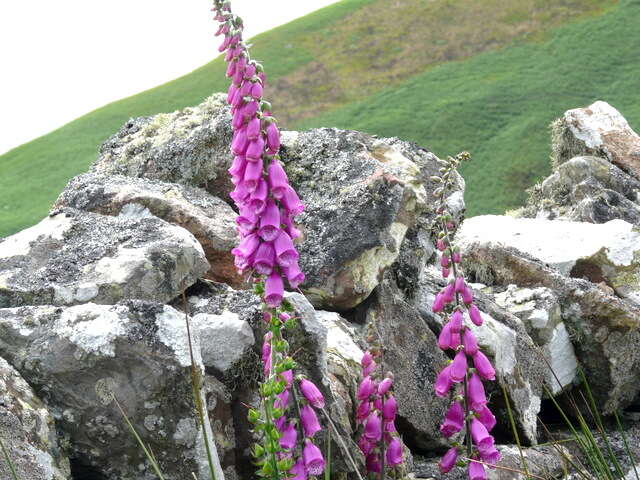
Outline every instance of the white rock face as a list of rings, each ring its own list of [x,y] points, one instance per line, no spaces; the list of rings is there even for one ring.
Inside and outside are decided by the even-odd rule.
[[[240,319],[238,315],[229,311],[224,311],[221,315],[217,315],[201,313],[196,315],[192,318],[192,325],[199,331],[203,364],[209,367],[213,367],[223,373],[225,372],[243,357],[247,349],[254,345],[255,341],[253,332],[248,322]]]
[[[640,230],[624,220],[613,220],[603,224],[563,221],[553,221],[541,219],[515,218],[504,216],[487,215],[474,217],[464,222],[457,237],[463,250],[473,249],[473,245],[511,247],[541,260],[565,276],[585,277],[598,283],[603,281],[615,290],[618,295],[640,303]]]

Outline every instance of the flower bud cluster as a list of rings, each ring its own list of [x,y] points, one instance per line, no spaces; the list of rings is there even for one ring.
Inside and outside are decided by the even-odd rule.
[[[356,422],[362,426],[362,432],[358,441],[358,445],[366,460],[365,464],[367,473],[380,473],[384,471],[386,465],[395,469],[403,463],[403,451],[402,444],[395,427],[395,420],[397,412],[397,402],[393,393],[393,377],[389,372],[383,379],[376,358],[380,359],[381,355],[379,349],[373,349],[365,352],[361,361],[363,379],[360,384],[357,393],[358,404],[356,412]]]
[[[231,79],[227,100],[231,106],[233,135],[231,148],[234,158],[229,172],[235,188],[230,195],[240,212],[236,220],[240,243],[232,250],[238,272],[254,272],[265,279],[264,301],[271,307],[277,307],[283,299],[285,277],[293,290],[303,282],[305,277],[298,264],[299,256],[293,241],[302,234],[294,225],[294,217],[305,209],[295,190],[291,187],[279,156],[280,134],[275,117],[271,114],[271,105],[263,99],[263,95],[266,77],[262,65],[250,58],[248,47],[242,40],[243,24],[240,18],[231,13],[229,1],[216,0],[214,9],[216,13],[215,19],[221,23],[216,35],[225,35],[219,51],[224,52],[227,65],[226,75]]]
[[[271,309],[263,312],[263,319],[268,328],[262,347],[262,363],[265,380],[260,387],[262,411],[250,410],[249,419],[254,425],[254,430],[262,439],[253,449],[260,476],[276,479],[285,478],[294,478],[298,480],[305,480],[310,476],[320,475],[324,469],[325,461],[320,449],[314,442],[314,438],[318,432],[322,430],[316,410],[324,408],[325,402],[323,395],[313,382],[302,376],[294,374],[296,363],[289,355],[289,346],[282,334],[283,329],[295,327],[296,318],[292,316],[293,308],[285,299],[279,309]]]
[[[441,227],[437,241],[437,249],[441,252],[440,267],[447,284],[436,296],[432,306],[433,312],[448,316],[438,338],[438,345],[444,352],[450,352],[453,358],[438,375],[435,384],[435,394],[440,397],[450,396],[452,401],[440,429],[443,436],[454,441],[453,446],[445,453],[438,466],[443,473],[449,472],[456,464],[466,464],[458,458],[465,449],[470,480],[481,480],[487,478],[484,465],[496,465],[500,458],[493,436],[489,433],[497,422],[488,407],[483,381],[495,380],[495,371],[489,360],[479,347],[477,339],[469,325],[482,326],[483,320],[480,312],[475,304],[472,291],[466,282],[459,265],[462,259],[459,249],[453,242],[456,225],[451,214],[447,211],[444,198],[460,161],[468,158],[468,154],[463,153],[454,158],[449,158],[441,170],[442,176],[433,179],[442,184],[434,193],[440,200],[436,220]]]

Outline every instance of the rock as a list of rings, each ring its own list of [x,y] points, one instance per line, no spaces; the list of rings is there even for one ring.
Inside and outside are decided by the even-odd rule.
[[[0,244],[0,307],[27,305],[68,305],[86,303],[114,304],[123,299],[137,299],[166,302],[176,297],[185,288],[192,284],[209,269],[203,250],[194,237],[184,229],[171,225],[155,217],[128,218],[123,216],[111,217],[66,208],[45,219],[37,225],[5,239]]]
[[[530,475],[536,475],[540,478],[559,478],[564,472],[562,458],[556,448],[552,446],[535,446],[521,449]],[[519,448],[515,445],[498,445],[502,458],[499,465],[506,468],[486,469],[487,480],[524,480],[526,476],[516,472],[523,471]],[[456,467],[450,472],[446,474],[440,473],[437,464],[440,458],[420,459],[415,462],[415,472],[416,478],[434,480],[465,480],[469,478],[466,469]],[[562,446],[558,446],[568,458],[572,458],[571,454]]]
[[[394,372],[394,388],[398,405],[398,416],[397,427],[411,448],[426,449],[442,446],[443,440],[439,428],[449,404],[449,399],[435,397],[434,385],[437,374],[446,364],[447,358],[437,345],[437,338],[420,316],[417,310],[405,300],[388,272],[367,305],[361,306],[357,315],[362,317],[366,326],[373,325],[381,337],[381,342],[385,350],[384,370]]]
[[[519,288],[514,285],[510,285],[503,291],[494,293],[492,297],[501,306],[520,318],[525,326],[530,336],[541,349],[550,367],[545,370],[545,383],[554,395],[573,383],[577,377],[578,363],[570,337],[562,318],[562,309],[559,300],[553,291],[544,287],[536,288]]]
[[[72,179],[54,204],[54,208],[69,207],[106,215],[120,215],[130,218],[153,215],[188,230],[200,243],[211,266],[206,276],[213,280],[239,286],[244,282],[237,274],[230,250],[238,243],[234,220],[236,215],[228,204],[199,188],[119,175],[99,175],[88,173]]]
[[[214,368],[223,374],[229,370],[244,357],[248,348],[252,347],[255,341],[253,332],[247,320],[241,320],[237,314],[225,310],[221,315],[214,315],[202,313],[195,315],[192,319],[192,324],[199,332],[202,345],[202,358],[205,366]]]
[[[70,476],[69,462],[59,446],[53,418],[46,407],[16,370],[7,363],[4,359],[0,358],[0,437],[15,468],[19,480],[68,480]],[[12,479],[11,472],[3,454],[0,464],[0,478]]]
[[[511,247],[539,259],[557,270],[562,275],[589,279],[595,283],[603,282],[612,288],[619,295],[640,304],[640,229],[622,220],[615,220],[602,224],[595,224],[565,221],[561,222],[538,219],[516,219],[506,216],[487,215],[471,218],[464,223],[457,236],[461,248],[466,251],[487,245],[493,248],[501,246]]]
[[[576,156],[585,155],[601,156],[626,172],[640,179],[640,137],[636,134],[622,115],[613,107],[604,101],[598,101],[587,107],[569,110],[559,119],[552,124],[552,147],[554,164],[559,165]]]
[[[280,154],[292,184],[297,190],[306,206],[306,211],[298,218],[305,237],[300,245],[301,265],[308,278],[301,288],[316,307],[338,310],[353,308],[367,297],[379,282],[382,274],[396,259],[407,232],[428,207],[425,186],[428,176],[437,173],[440,163],[435,155],[413,144],[395,139],[379,139],[362,133],[330,129],[316,129],[303,132],[283,132]],[[114,136],[105,143],[91,171],[103,175],[122,175],[196,186],[226,200],[232,187],[226,171],[232,159],[228,151],[231,138],[230,116],[223,96],[214,95],[198,106],[178,112],[131,120]],[[451,206],[459,211],[463,210],[462,188],[457,188],[449,198]]]
[[[33,386],[57,420],[57,426],[65,437],[77,462],[109,480],[155,478],[153,472],[114,401],[112,395],[117,399],[140,435],[153,451],[167,480],[187,479],[193,471],[201,478],[208,476],[201,430],[196,427],[190,372],[191,363],[183,315],[170,307],[148,302],[130,300],[121,304],[110,306],[90,303],[71,307],[41,306],[0,309],[0,352]],[[193,331],[194,359],[196,369],[202,370],[198,334]]]
[[[95,173],[105,175],[121,175],[201,187],[222,198],[226,198],[222,192],[229,192],[233,188],[226,172],[230,158],[229,150],[231,139],[231,117],[226,102],[226,95],[216,93],[197,106],[190,107],[171,113],[131,119],[114,135],[101,146],[99,155],[90,170]]]
[[[636,225],[640,225],[640,182],[603,158],[591,156],[579,156],[566,161],[555,167],[553,174],[529,191],[528,204],[517,214],[530,218],[559,219],[595,223],[605,223],[611,220],[620,219]]]
[[[631,403],[640,390],[640,306],[612,295],[594,283],[581,279],[567,277],[541,261],[516,249],[493,242],[486,242],[481,244],[468,244],[463,255],[463,266],[471,279],[492,286],[506,286],[511,284],[531,288],[544,287],[553,291],[559,300],[565,325],[573,344],[577,359],[583,368],[604,414],[610,414],[623,408]]]
[[[426,196],[420,168],[403,154],[393,141],[377,139],[365,134],[333,129],[318,129],[305,132],[284,132],[281,153],[291,182],[307,207],[299,219],[303,232],[303,241],[299,244],[300,264],[307,278],[301,288],[316,307],[344,310],[354,307],[364,300],[378,284],[382,274],[396,259],[407,230],[414,224],[416,214],[426,207]]]

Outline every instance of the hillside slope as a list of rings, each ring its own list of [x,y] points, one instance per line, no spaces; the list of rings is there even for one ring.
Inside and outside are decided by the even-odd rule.
[[[564,35],[583,38],[575,44],[588,55],[590,44],[584,40],[593,22],[609,22],[637,9],[637,1],[628,1],[608,12],[615,0],[513,0],[506,5],[499,0],[476,1],[472,0],[343,0],[338,3],[254,38],[253,56],[264,62],[269,76],[268,95],[285,127],[333,125],[414,139],[442,155],[463,147],[472,151],[477,160],[467,168],[471,212],[500,211],[517,203],[519,189],[543,174],[541,169],[515,168],[499,163],[512,161],[502,141],[526,132],[527,158],[537,157],[532,166],[546,165],[546,125],[549,112],[584,103],[581,99],[600,94],[600,85],[610,82],[607,74],[601,83],[588,68],[588,78],[580,94],[545,96],[546,109],[527,97],[540,87],[528,88],[528,76],[516,74],[530,65],[527,51],[542,52]],[[214,91],[227,90],[222,63],[219,58],[180,79],[98,109],[53,132],[0,156],[0,237],[39,221],[69,178],[87,169],[101,143],[131,116],[148,115],[194,105]],[[625,48],[608,50],[610,63],[631,76],[635,67],[629,63],[635,57],[628,29],[622,34],[612,31],[608,43]],[[485,187],[487,164],[501,174],[489,177],[497,185],[512,182],[517,188],[503,188],[498,196],[483,196],[477,192]],[[558,71],[571,64],[575,54],[560,47],[561,54],[552,55]],[[550,29],[573,21],[569,29],[550,34]],[[520,120],[526,119],[531,132],[524,130]],[[500,89],[509,86],[511,94],[504,96]],[[468,65],[483,65],[482,73]],[[633,111],[622,111],[633,121]],[[563,107],[551,102],[560,97]],[[619,97],[629,97],[621,89]],[[550,68],[552,60],[543,59]],[[521,144],[513,152],[522,152]],[[485,152],[492,152],[488,161]]]

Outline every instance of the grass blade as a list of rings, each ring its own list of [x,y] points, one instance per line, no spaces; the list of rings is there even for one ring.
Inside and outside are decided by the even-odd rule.
[[[518,448],[519,453],[522,466],[527,480],[531,478],[529,472],[528,467],[522,448],[521,443],[515,422],[512,410],[510,404],[505,386],[501,384],[502,391],[506,406],[511,428]]]
[[[633,468],[635,474],[636,480],[640,480],[640,476],[636,467],[636,463],[628,445],[627,437],[622,426],[620,419],[617,413],[614,413],[614,415],[618,429],[620,433],[628,456]]]
[[[2,439],[0,437],[0,447],[2,450],[3,454],[11,472],[12,478],[14,480],[19,480],[19,478],[15,469],[15,467],[8,452]]]
[[[111,395],[117,407],[120,411],[125,419],[126,422],[135,438],[145,454],[154,471],[160,480],[165,480],[165,479],[153,454],[147,447],[144,443],[132,424],[113,393]]]

